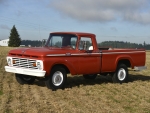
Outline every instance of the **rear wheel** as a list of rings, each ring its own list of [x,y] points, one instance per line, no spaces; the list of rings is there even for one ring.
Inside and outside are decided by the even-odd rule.
[[[97,74],[87,74],[82,76],[86,79],[95,79],[97,76]]]
[[[65,85],[67,78],[66,70],[62,67],[56,67],[52,69],[51,72],[50,76],[48,78],[45,82],[46,86],[50,89],[55,90],[59,89],[63,89]]]
[[[33,76],[25,75],[19,74],[15,74],[16,79],[18,83],[23,85],[24,84],[31,84],[35,81],[35,77]]]
[[[112,78],[113,82],[116,83],[124,83],[128,81],[128,70],[126,65],[125,64],[122,64],[118,65],[118,66],[115,73],[114,74]]]

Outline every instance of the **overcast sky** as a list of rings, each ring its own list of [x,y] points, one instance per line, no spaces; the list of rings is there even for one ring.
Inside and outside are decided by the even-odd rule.
[[[50,32],[61,31],[71,31],[84,32],[88,32],[96,34],[98,42],[107,41],[125,41],[130,42],[141,43],[145,42],[150,44],[150,0],[0,0],[0,39],[7,39],[10,34],[10,29],[15,25],[17,29],[22,40],[28,39],[33,40],[40,40],[48,38]]]

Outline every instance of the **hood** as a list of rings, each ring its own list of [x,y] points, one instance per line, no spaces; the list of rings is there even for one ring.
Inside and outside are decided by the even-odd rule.
[[[50,47],[52,48],[48,47],[35,47],[37,48],[33,47],[35,48],[20,48],[14,49],[9,51],[9,55],[22,56],[29,56],[40,57],[52,54],[62,54],[66,53],[70,51],[70,49],[66,48],[58,48]]]

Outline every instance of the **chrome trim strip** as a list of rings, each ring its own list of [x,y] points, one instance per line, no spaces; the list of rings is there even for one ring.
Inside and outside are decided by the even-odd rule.
[[[71,56],[75,56],[82,55],[80,56],[87,55],[98,55],[105,54],[103,55],[108,54],[122,54],[133,53],[131,54],[138,53],[145,53],[145,51],[132,51],[130,52],[111,52],[97,53],[84,53],[72,54],[68,55]],[[69,56],[66,54],[47,54],[49,55],[45,55],[48,56]]]
[[[130,52],[111,52],[101,53],[104,54],[121,54],[134,53],[145,53],[145,51],[134,51]]]
[[[102,53],[81,53],[77,54],[71,54],[72,56],[85,55],[100,55]]]
[[[45,55],[48,56],[66,56],[66,54],[47,54],[49,55]]]
[[[71,55],[63,54],[49,54],[45,56],[75,56],[82,55],[80,56],[87,55],[100,55],[102,53],[80,53],[78,54],[69,54]]]

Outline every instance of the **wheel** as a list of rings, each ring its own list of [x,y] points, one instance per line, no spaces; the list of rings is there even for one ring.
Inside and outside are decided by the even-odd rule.
[[[97,76],[97,74],[87,74],[82,76],[86,79],[95,79]]]
[[[62,67],[55,67],[51,70],[51,74],[50,75],[45,82],[46,86],[50,89],[55,90],[59,89],[63,89],[65,85],[67,78],[66,70]]]
[[[15,75],[17,82],[23,85],[24,84],[31,84],[35,81],[35,77],[33,76],[25,75],[19,74],[15,74]]]
[[[114,83],[123,83],[127,82],[128,78],[128,70],[126,65],[125,64],[122,64],[118,65],[118,66],[115,73],[113,75],[112,79]]]

